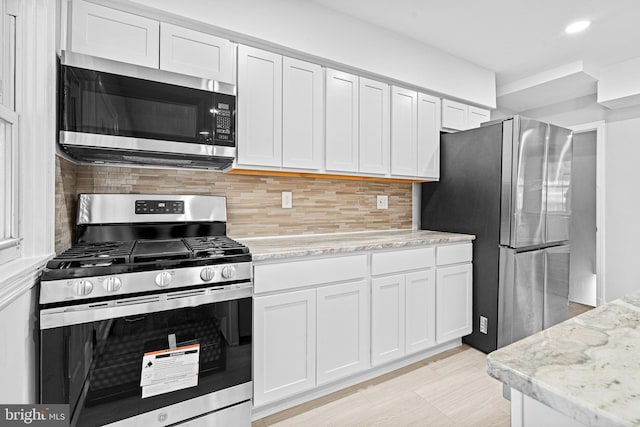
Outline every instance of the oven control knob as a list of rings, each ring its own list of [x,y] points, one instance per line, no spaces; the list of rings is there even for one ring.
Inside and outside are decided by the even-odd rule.
[[[87,295],[91,293],[93,289],[93,285],[91,281],[87,280],[80,280],[76,282],[75,290],[77,295],[79,296],[83,296]]]
[[[170,273],[166,271],[162,271],[157,275],[155,279],[155,283],[160,287],[165,287],[169,285],[171,283],[172,277]]]
[[[236,270],[235,266],[224,266],[221,273],[223,278],[228,279],[232,278],[235,276]]]
[[[200,273],[200,277],[203,281],[208,282],[214,279],[214,278],[216,274],[216,270],[210,267],[206,267],[202,269]]]
[[[115,292],[121,289],[122,285],[121,281],[118,277],[112,276],[107,278],[104,280],[103,285],[104,289],[108,292]]]

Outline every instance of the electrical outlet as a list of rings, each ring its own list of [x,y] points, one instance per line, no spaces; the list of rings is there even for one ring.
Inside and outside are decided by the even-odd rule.
[[[377,198],[377,209],[388,209],[388,196],[386,195],[378,195]]]
[[[488,332],[488,319],[484,316],[480,316],[480,332],[484,334],[487,334]]]
[[[284,209],[288,209],[292,208],[292,192],[282,192],[282,197],[281,195],[282,201],[282,208]]]

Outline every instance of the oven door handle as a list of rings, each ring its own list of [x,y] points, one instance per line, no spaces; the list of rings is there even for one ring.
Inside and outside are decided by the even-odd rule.
[[[247,298],[251,298],[253,294],[253,286],[251,282],[235,284],[230,286],[180,291],[170,293],[120,299],[116,300],[63,307],[44,309],[40,311],[40,330],[92,322],[151,313],[178,309]]]

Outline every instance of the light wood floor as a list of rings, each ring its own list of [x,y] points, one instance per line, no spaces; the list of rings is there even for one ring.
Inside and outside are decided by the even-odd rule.
[[[465,345],[391,373],[256,421],[253,427],[276,426],[382,426],[423,426],[436,427],[443,426],[464,427],[468,426],[493,427],[510,425],[510,403],[502,397],[502,384],[486,374],[486,355]]]
[[[570,301],[569,304],[569,318],[574,317],[585,312],[590,310],[594,308],[594,307]]]

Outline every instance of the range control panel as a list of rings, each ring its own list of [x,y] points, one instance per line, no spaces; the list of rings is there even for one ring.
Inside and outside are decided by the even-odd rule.
[[[135,214],[184,214],[184,201],[154,200],[136,200],[135,205]]]

